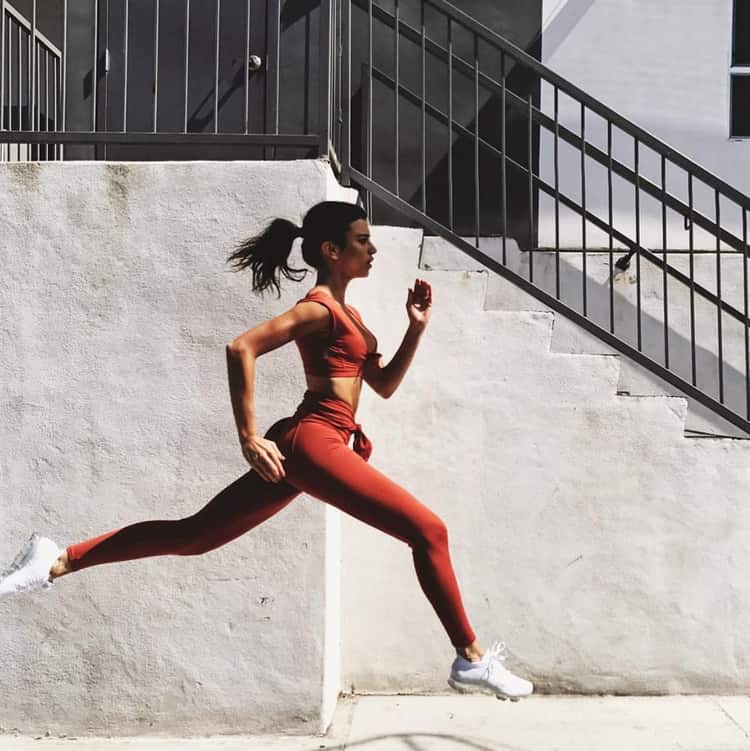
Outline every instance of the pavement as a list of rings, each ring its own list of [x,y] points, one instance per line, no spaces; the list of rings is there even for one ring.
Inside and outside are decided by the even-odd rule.
[[[493,697],[452,695],[448,696],[361,696],[341,698],[331,728],[325,736],[219,736],[199,738],[130,737],[126,738],[65,738],[0,735],[0,751],[242,751],[464,751],[694,751],[750,751],[750,697],[739,696],[588,697],[576,696],[536,696],[518,703],[500,702]]]

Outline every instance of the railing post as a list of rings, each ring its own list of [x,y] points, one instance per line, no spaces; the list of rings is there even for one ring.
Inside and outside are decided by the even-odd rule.
[[[5,0],[0,0],[0,131],[5,130],[5,40],[6,36],[5,25]],[[0,145],[0,161],[5,161],[9,158],[9,154],[6,158],[6,151],[10,152],[4,143]],[[10,115],[10,105],[8,109]]]
[[[341,36],[342,40],[341,59],[341,89],[339,93],[343,118],[340,151],[338,155],[342,166],[342,184],[348,187],[351,183],[349,173],[351,166],[351,121],[352,117],[351,102],[351,0],[342,0],[342,29]]]
[[[331,140],[331,99],[332,93],[331,79],[332,56],[336,53],[332,48],[331,22],[332,8],[331,0],[321,0],[320,7],[319,85],[319,110],[318,114],[319,132],[319,139],[318,156],[328,158]]]
[[[266,111],[265,130],[266,134],[279,134],[279,76],[281,32],[280,24],[281,8],[281,0],[269,0],[267,7],[267,32],[268,44],[266,62],[266,88],[265,92],[266,100]],[[264,159],[276,158],[276,147],[265,147],[264,152]]]

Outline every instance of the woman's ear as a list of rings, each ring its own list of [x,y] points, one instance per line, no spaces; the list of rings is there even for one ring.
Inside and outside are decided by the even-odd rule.
[[[338,260],[340,256],[340,249],[332,242],[327,240],[322,242],[321,247],[321,254],[330,260]]]

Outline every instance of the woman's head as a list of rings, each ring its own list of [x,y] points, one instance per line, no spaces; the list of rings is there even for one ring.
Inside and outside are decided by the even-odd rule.
[[[325,201],[315,205],[308,210],[300,227],[285,219],[275,219],[259,234],[241,243],[229,257],[228,262],[233,263],[236,271],[251,267],[253,279],[253,290],[260,293],[272,287],[279,295],[281,276],[298,281],[306,275],[307,270],[291,268],[287,262],[295,237],[302,237],[302,254],[305,262],[327,277],[333,265],[345,265],[354,271],[354,258],[361,256],[363,244],[369,243],[369,231],[364,210],[355,204],[336,201]]]

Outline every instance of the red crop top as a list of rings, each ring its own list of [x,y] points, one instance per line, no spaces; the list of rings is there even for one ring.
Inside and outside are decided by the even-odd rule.
[[[363,326],[361,316],[352,306],[343,306],[331,296],[324,292],[312,291],[297,303],[311,301],[319,303],[329,310],[331,321],[330,333],[324,337],[317,334],[312,334],[301,337],[296,340],[303,362],[304,370],[307,375],[326,377],[355,377],[361,375],[366,361],[370,358],[376,358],[382,356],[377,351],[377,339],[373,350],[369,350],[365,333],[372,336]]]

